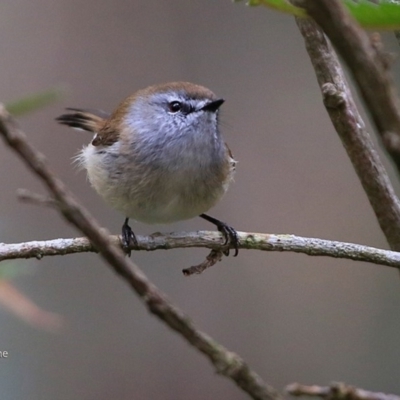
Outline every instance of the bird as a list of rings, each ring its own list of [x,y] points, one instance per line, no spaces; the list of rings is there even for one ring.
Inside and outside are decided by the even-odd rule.
[[[233,179],[237,163],[220,133],[218,116],[220,107],[225,100],[218,97],[208,88],[188,82],[172,82],[153,85],[139,90],[121,102],[111,114],[98,110],[74,108],[67,108],[68,112],[56,118],[58,123],[94,134],[92,141],[77,154],[77,161],[86,171],[91,185],[109,206],[123,214],[125,218],[122,228],[122,247],[130,256],[130,248],[139,244],[129,224],[129,219],[149,224],[165,224],[193,218],[198,216],[214,224],[224,237],[224,254],[229,255],[230,246],[235,250],[234,257],[238,254],[239,238],[236,230],[226,223],[206,214],[224,195]]]

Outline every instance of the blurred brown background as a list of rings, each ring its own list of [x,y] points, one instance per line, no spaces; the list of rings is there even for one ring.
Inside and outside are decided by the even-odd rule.
[[[91,139],[89,135],[56,125],[54,119],[68,106],[112,109],[127,95],[150,84],[175,80],[188,80],[207,86],[226,99],[221,115],[223,133],[239,161],[235,184],[211,214],[244,231],[287,233],[347,241],[388,248],[366,198],[323,107],[314,74],[293,18],[262,8],[250,8],[226,0],[118,1],[66,0],[17,0],[0,5],[0,94],[5,102],[62,82],[69,86],[69,95],[62,102],[20,120],[31,141],[45,153],[55,170],[101,223],[115,233],[119,232],[124,217],[107,208],[86,182],[85,174],[75,170],[70,161],[80,147]],[[302,255],[241,251],[239,257],[226,259],[202,275],[184,279],[181,269],[203,260],[206,250],[178,250],[136,254],[132,257],[164,292],[195,320],[197,326],[240,355],[267,381],[279,389],[291,382],[326,384],[332,381],[343,381],[372,390],[400,393],[398,374],[400,355],[400,279],[397,271],[384,267],[327,258],[313,258]],[[217,375],[207,360],[146,311],[136,295],[93,254],[85,254],[20,262],[31,273],[14,279],[15,285],[44,309],[62,314],[67,324],[58,335],[35,329],[0,309],[0,350],[9,351],[9,359],[0,359],[0,383],[2,399],[60,400],[79,399],[248,399],[233,383]],[[0,241],[11,242],[79,236],[53,210],[18,203],[14,192],[21,187],[45,193],[40,183],[4,145],[0,145]],[[212,229],[204,220],[196,219],[169,226],[133,225],[136,232]],[[398,47],[389,34],[384,36],[386,47],[398,53]]]

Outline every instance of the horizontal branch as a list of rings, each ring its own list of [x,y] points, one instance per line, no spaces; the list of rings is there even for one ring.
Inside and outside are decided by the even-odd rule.
[[[303,253],[312,256],[324,256],[362,261],[380,265],[400,268],[400,253],[357,244],[284,234],[271,234],[238,232],[240,241],[239,249]],[[35,258],[40,259],[45,256],[63,255],[86,252],[94,252],[96,251],[87,238],[71,238],[67,239],[57,239],[42,241],[35,241],[13,244],[0,243],[0,261],[19,258]],[[200,232],[157,233],[147,236],[137,235],[138,247],[131,250],[144,250],[149,251],[182,248],[205,248],[219,250],[223,240],[220,233],[212,231],[198,231]],[[110,236],[110,241],[116,245],[120,245],[120,238],[116,236]]]
[[[287,386],[285,390],[289,394],[296,397],[304,396],[311,397],[319,397],[324,399],[335,400],[349,399],[354,400],[400,400],[399,396],[377,392],[373,392],[358,388],[342,383],[334,383],[328,387],[324,387],[313,385],[311,386],[294,383]]]

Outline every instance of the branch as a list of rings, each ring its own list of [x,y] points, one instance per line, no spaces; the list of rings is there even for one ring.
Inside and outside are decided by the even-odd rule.
[[[301,253],[311,256],[324,256],[362,261],[385,266],[400,268],[400,253],[357,244],[284,234],[271,234],[238,232],[240,249],[268,251],[291,252]],[[45,256],[65,255],[86,252],[96,252],[95,248],[87,238],[71,238],[67,239],[58,239],[11,244],[0,243],[0,261],[21,258],[35,258],[40,259]],[[220,250],[223,239],[219,232],[211,231],[197,231],[199,232],[157,233],[147,236],[137,235],[138,246],[131,250],[141,250],[150,251],[183,248],[206,248],[214,250]],[[110,236],[109,241],[116,246],[120,246],[120,236]]]
[[[321,397],[322,399],[337,400],[341,400],[345,399],[350,400],[400,400],[400,397],[395,395],[368,391],[350,386],[342,383],[335,383],[328,387],[322,387],[314,385],[310,386],[294,383],[287,386],[285,390],[289,394],[296,397],[304,396],[313,397]]]
[[[388,59],[388,55],[383,53],[381,44],[369,39],[367,34],[348,13],[339,0],[291,0],[294,4],[303,7],[323,29],[347,64],[357,84],[360,93],[372,117],[374,123],[385,147],[400,173],[400,123],[399,100],[389,70],[390,61]]]
[[[189,342],[194,347],[208,358],[219,373],[231,379],[254,399],[263,400],[280,400],[281,396],[276,390],[264,382],[237,354],[231,352],[216,342],[208,335],[198,330],[186,315],[179,309],[170,303],[162,292],[154,285],[148,279],[140,269],[124,255],[122,251],[110,239],[105,231],[77,201],[61,180],[54,175],[48,167],[43,155],[34,149],[28,142],[25,135],[18,129],[4,107],[0,107],[0,134],[4,140],[22,159],[28,167],[40,177],[58,204],[59,210],[66,219],[88,237],[92,244],[115,272],[123,278],[128,284],[140,297],[150,311]]]
[[[305,41],[306,47],[315,70],[323,97],[325,106],[333,124],[343,144],[366,193],[382,230],[392,250],[400,250],[400,202],[394,191],[386,171],[376,151],[353,99],[350,89],[336,55],[322,31],[315,22],[310,19],[296,19],[297,23]]]

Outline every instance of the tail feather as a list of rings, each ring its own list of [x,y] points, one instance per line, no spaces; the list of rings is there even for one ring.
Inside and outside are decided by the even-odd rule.
[[[56,121],[61,124],[69,126],[73,128],[80,129],[94,133],[97,133],[103,126],[105,122],[109,115],[103,111],[97,110],[85,109],[67,108],[67,110],[73,112],[64,114],[56,118]]]

